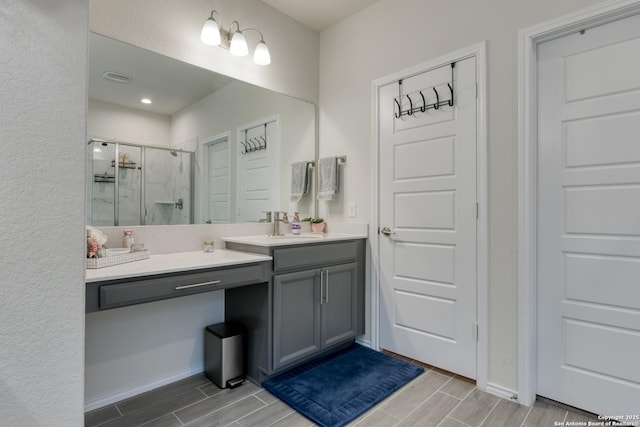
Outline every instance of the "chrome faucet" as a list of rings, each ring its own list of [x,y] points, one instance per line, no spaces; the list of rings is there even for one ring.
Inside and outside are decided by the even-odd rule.
[[[274,222],[273,236],[280,236],[284,234],[280,232],[279,227],[279,223],[281,222],[285,224],[289,223],[288,219],[288,215],[287,212],[274,211],[274,219],[273,224]],[[280,218],[280,214],[284,215],[282,216],[284,217]]]

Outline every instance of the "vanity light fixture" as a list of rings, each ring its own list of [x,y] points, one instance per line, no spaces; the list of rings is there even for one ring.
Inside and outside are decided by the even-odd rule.
[[[243,32],[252,31],[257,32],[261,38],[254,51],[253,62],[259,65],[268,65],[271,61],[269,49],[264,41],[263,35],[259,30],[252,28],[241,30],[239,23],[234,20],[231,24],[229,31],[223,30],[214,17],[217,11],[212,10],[209,18],[206,20],[201,32],[201,41],[205,44],[212,46],[220,46],[229,49],[230,53],[235,56],[244,56],[248,55],[248,48],[246,39]],[[232,31],[234,23],[236,27],[235,31]]]

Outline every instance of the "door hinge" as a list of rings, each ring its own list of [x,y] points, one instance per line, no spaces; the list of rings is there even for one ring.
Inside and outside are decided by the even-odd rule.
[[[479,217],[479,203],[476,203],[476,219],[480,218]]]
[[[380,232],[380,227],[378,227],[377,229],[377,233],[379,236]]]
[[[475,340],[478,341],[479,339],[479,325],[476,321],[475,323]]]
[[[476,81],[475,86],[475,97],[477,100],[478,96],[478,84]]]

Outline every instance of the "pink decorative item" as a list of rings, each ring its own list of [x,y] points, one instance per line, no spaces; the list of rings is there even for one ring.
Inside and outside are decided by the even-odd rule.
[[[313,233],[322,233],[324,232],[326,223],[325,222],[322,222],[318,223],[311,223],[311,228]]]
[[[99,246],[96,240],[92,238],[88,240],[87,245],[87,258],[97,258],[97,254],[99,250]]]

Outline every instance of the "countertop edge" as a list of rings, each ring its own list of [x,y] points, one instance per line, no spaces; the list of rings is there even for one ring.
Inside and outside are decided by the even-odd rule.
[[[205,254],[200,251],[181,252],[151,255],[149,259],[111,266],[98,269],[86,269],[85,284],[122,279],[136,278],[163,274],[202,270],[220,267],[237,266],[263,262],[272,260],[272,256],[222,249],[216,249],[212,254]],[[187,256],[215,258],[216,254],[232,254],[241,258],[235,259],[209,259],[202,263],[180,264],[178,258]]]
[[[317,237],[309,238],[293,236],[279,240],[275,239],[272,241],[265,242],[265,240],[271,237],[266,235],[248,236],[236,236],[222,237],[221,240],[225,242],[252,245],[262,247],[272,247],[298,245],[310,245],[328,242],[350,240],[367,239],[368,235],[328,233],[321,237]]]

